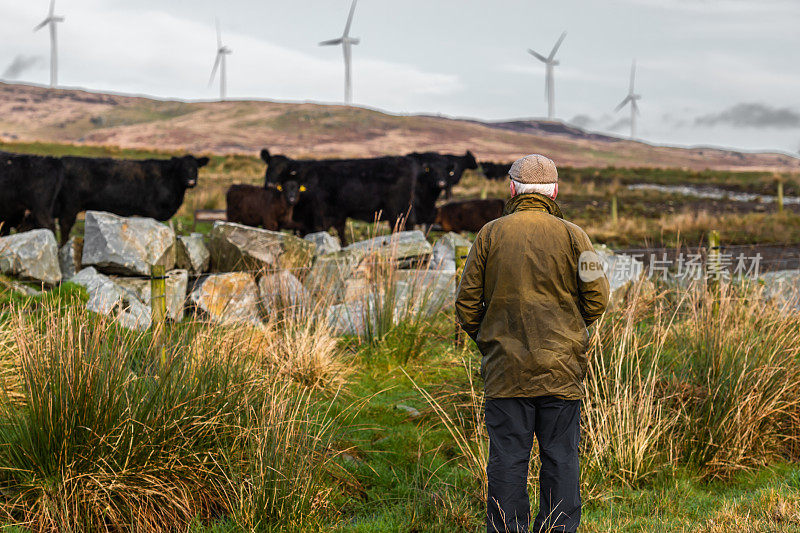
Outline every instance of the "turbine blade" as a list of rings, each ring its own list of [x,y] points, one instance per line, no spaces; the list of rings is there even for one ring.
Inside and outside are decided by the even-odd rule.
[[[43,21],[35,27],[34,27],[33,31],[35,32],[41,29],[47,25],[50,21],[50,19],[49,17]]]
[[[54,14],[54,10],[55,0],[51,0],[50,5],[49,11],[49,15],[51,18]]]
[[[345,37],[349,36],[349,33],[352,22],[354,15],[355,7],[356,9],[357,0],[353,0],[349,13],[347,21],[343,35]]]
[[[531,49],[528,49],[529,54],[533,55],[535,57],[546,64],[549,61],[544,56]]]
[[[209,86],[211,86],[214,80],[217,71],[220,65],[222,57],[222,54],[218,53],[215,60],[209,81]]]
[[[565,38],[567,34],[565,30],[561,35],[552,50],[549,56],[548,57],[548,61],[552,61]]]
[[[628,96],[615,108],[615,112],[617,112],[621,110],[627,103],[631,101],[631,100],[630,96]],[[635,105],[635,104],[636,103],[632,104]]]
[[[350,44],[355,45],[361,44],[360,43],[360,38],[350,38]]]
[[[640,112],[639,107],[636,101],[637,100],[632,100],[632,102],[631,104],[635,114],[640,115]]]
[[[337,45],[342,44],[343,40],[342,38],[336,38],[338,39],[334,39],[320,42],[318,46],[326,46]]]
[[[629,89],[629,94],[633,94],[634,92],[635,75],[636,71],[636,62],[637,61],[633,60],[631,71]]]
[[[218,49],[222,47],[221,31],[219,19],[215,18],[217,41]]]

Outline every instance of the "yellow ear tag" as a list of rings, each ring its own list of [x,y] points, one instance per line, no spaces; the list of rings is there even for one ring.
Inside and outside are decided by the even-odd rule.
[[[277,185],[277,190],[282,191],[283,189],[284,188],[280,185]]]
[[[301,193],[302,192],[305,192],[307,190],[305,186],[303,185],[301,185],[299,189]]]

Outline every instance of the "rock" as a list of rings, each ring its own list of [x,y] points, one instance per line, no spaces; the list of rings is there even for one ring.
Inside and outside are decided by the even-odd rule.
[[[615,300],[615,294],[620,290],[625,291],[630,281],[634,282],[640,278],[644,271],[644,265],[642,261],[627,255],[620,254],[616,254],[605,245],[596,245],[595,250],[599,257],[609,282],[610,286],[611,299]]]
[[[196,308],[201,311],[213,321],[226,324],[237,323],[246,323],[254,325],[261,325],[261,319],[258,307],[259,294],[255,279],[251,274],[243,272],[230,272],[232,273],[214,274],[210,275],[200,280],[190,294],[190,299]]]
[[[762,273],[759,277],[764,283],[763,295],[766,299],[775,303],[780,307],[795,310],[800,310],[800,270],[783,270]]]
[[[7,278],[3,276],[0,276],[0,288],[4,288],[8,290],[19,292],[26,296],[35,297],[40,296],[42,292],[26,285],[23,283],[12,280]]]
[[[169,271],[166,275],[166,299],[167,317],[174,322],[180,322],[183,318],[188,286],[188,271],[181,269]],[[137,296],[142,304],[151,307],[151,281],[147,279],[119,277],[112,280],[117,284]]]
[[[189,236],[178,236],[176,244],[176,268],[187,270],[190,274],[200,274],[208,271],[210,263],[210,253],[204,242],[203,234],[198,233],[194,233]]]
[[[307,266],[313,257],[315,245],[308,241],[291,235],[234,223],[217,221],[212,228],[209,247],[211,255],[211,267],[216,272],[223,272],[247,270],[265,270],[288,269]]]
[[[23,280],[40,282],[50,286],[58,284],[62,279],[58,256],[58,248],[55,237],[51,231],[46,229],[37,229],[0,238],[0,273]]]
[[[447,307],[453,307],[455,303],[456,287],[454,271],[423,270],[398,270],[396,274],[396,314],[398,319],[410,314],[423,312],[427,315],[431,315]]]
[[[62,246],[58,253],[59,263],[63,280],[67,281],[77,274],[81,269],[81,263],[83,244],[83,239],[74,237],[71,237],[64,246]]]
[[[377,322],[374,302],[364,301],[355,301],[332,305],[328,308],[326,318],[328,324],[334,334],[341,335],[349,335],[362,336],[367,333],[368,318],[370,327],[374,332],[377,328]]]
[[[376,253],[384,259],[393,259],[398,261],[400,267],[415,263],[427,258],[432,253],[432,248],[422,232],[418,230],[398,232],[354,243],[344,248],[345,251],[359,250],[368,253]]]
[[[76,274],[70,281],[84,287],[87,291],[89,298],[86,305],[87,309],[93,312],[111,317],[117,320],[120,325],[128,329],[143,331],[149,328],[151,321],[150,307],[145,305],[137,298],[135,294],[118,285],[108,277],[97,272],[96,268],[88,267]]]
[[[318,232],[305,235],[304,239],[315,244],[315,255],[322,255],[337,252],[341,250],[341,246],[338,238],[333,236],[327,232]]]
[[[345,292],[345,284],[347,280],[353,277],[359,265],[366,255],[366,251],[358,249],[344,249],[338,252],[318,256],[305,280],[305,285],[310,292],[316,296],[324,298],[332,302],[340,301],[343,297]]]
[[[454,232],[448,232],[437,240],[433,247],[431,261],[431,268],[434,269],[448,271],[455,271],[455,250],[456,246],[463,246],[470,247],[471,243],[468,239]]]
[[[275,274],[262,275],[258,282],[259,293],[260,293],[262,305],[267,313],[271,313],[287,309],[296,310],[301,310],[310,303],[310,296],[307,290],[297,278],[287,271],[281,271]]]
[[[421,413],[416,408],[403,404],[395,404],[395,409],[403,411],[408,414],[410,418],[417,418],[421,416]]]
[[[150,275],[151,265],[162,265],[170,271],[175,265],[175,234],[171,228],[153,219],[137,217],[122,217],[109,213],[94,211],[86,211],[82,266],[95,266],[98,270],[109,273],[124,275]]]

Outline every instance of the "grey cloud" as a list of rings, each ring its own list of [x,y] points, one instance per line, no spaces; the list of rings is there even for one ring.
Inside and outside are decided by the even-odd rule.
[[[800,113],[788,107],[781,108],[755,103],[740,103],[718,113],[714,113],[698,117],[694,121],[695,125],[706,126],[727,125],[739,128],[800,128]]]
[[[571,124],[580,128],[587,128],[593,126],[597,121],[593,118],[588,115],[584,114],[580,114],[567,121]]]
[[[17,55],[8,67],[3,72],[1,77],[7,79],[14,79],[18,77],[26,71],[38,65],[43,61],[41,56],[33,56]]]

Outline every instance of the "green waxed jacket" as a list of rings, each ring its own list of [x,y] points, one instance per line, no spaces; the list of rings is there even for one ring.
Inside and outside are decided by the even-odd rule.
[[[568,399],[579,399],[584,395],[583,381],[587,368],[588,326],[602,315],[608,302],[609,286],[605,275],[590,281],[582,280],[578,269],[580,253],[593,250],[590,240],[582,228],[563,220],[558,204],[540,194],[520,194],[508,201],[504,216],[485,225],[479,232],[467,258],[456,298],[456,313],[461,326],[477,344],[483,356],[481,368],[487,398],[530,397],[553,395]]]

